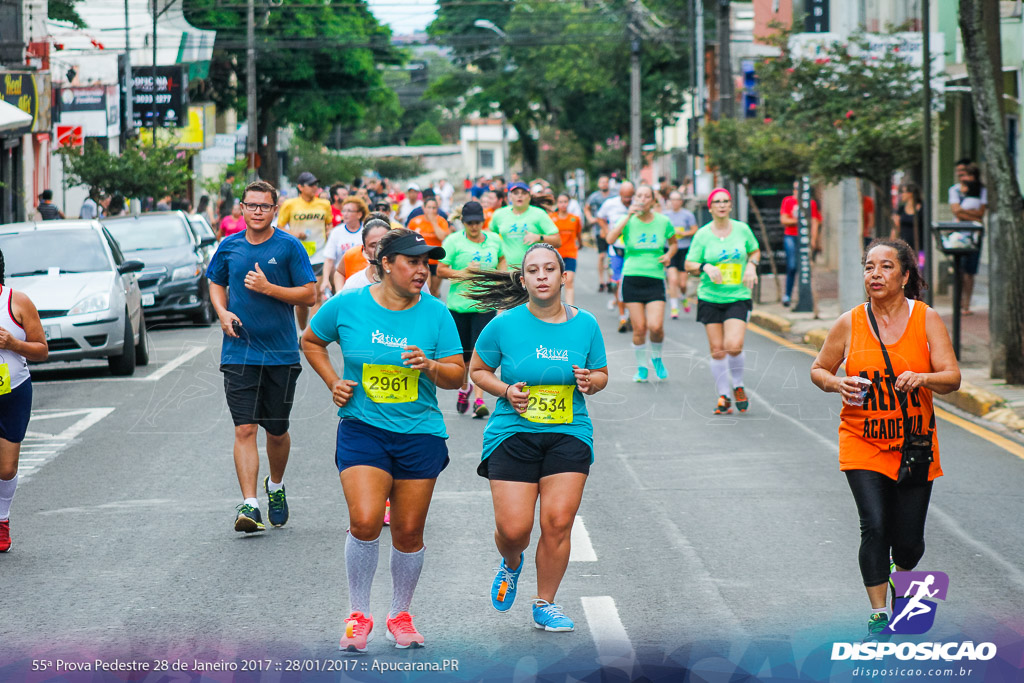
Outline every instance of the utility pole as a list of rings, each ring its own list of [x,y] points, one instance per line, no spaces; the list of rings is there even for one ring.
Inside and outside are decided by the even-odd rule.
[[[717,21],[718,37],[719,94],[719,105],[718,118],[734,118],[734,91],[731,67],[731,52],[730,48],[731,36],[731,17],[730,0],[719,0]]]
[[[134,122],[133,99],[133,79],[131,61],[129,7],[129,0],[125,0],[124,4],[125,24],[125,57],[124,62],[125,66],[124,70],[125,78],[125,110],[124,114],[126,121],[124,128],[126,134],[126,138],[132,135]]]
[[[694,113],[694,129],[693,133],[695,141],[693,153],[693,170],[692,177],[694,184],[694,192],[696,192],[699,169],[697,163],[697,158],[702,144],[700,136],[702,123],[706,113],[706,109],[704,96],[705,90],[705,54],[706,50],[704,30],[705,26],[704,11],[704,0],[693,0],[694,6],[695,60],[695,96],[693,101]]]
[[[635,182],[639,182],[642,164],[641,153],[641,80],[640,49],[639,0],[631,0],[629,29],[630,35],[630,145],[629,178]]]
[[[152,79],[151,90],[151,113],[152,135],[152,146],[155,148],[157,144],[157,106],[156,102],[157,98],[157,23],[158,17],[157,4],[157,0],[153,0],[152,5],[152,60],[151,75]]]
[[[931,82],[930,31],[930,0],[922,0],[922,53],[924,108],[923,131],[922,178],[921,186],[923,190],[922,234],[924,257],[924,272],[926,280],[931,282],[933,269],[932,214],[932,174],[931,155],[932,147],[931,116]],[[926,304],[932,305],[934,287],[929,287],[922,292]]]
[[[252,181],[256,179],[257,125],[255,48],[255,15],[254,0],[247,0],[247,130],[247,170],[248,180]]]

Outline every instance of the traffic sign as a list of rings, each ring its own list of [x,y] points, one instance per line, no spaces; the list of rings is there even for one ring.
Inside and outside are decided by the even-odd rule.
[[[56,125],[57,148],[68,146],[69,147],[81,149],[84,144],[83,131],[82,126],[62,125]]]

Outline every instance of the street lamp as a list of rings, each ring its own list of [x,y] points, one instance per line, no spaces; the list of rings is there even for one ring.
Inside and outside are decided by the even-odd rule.
[[[505,32],[491,21],[486,19],[476,19],[473,23],[474,26],[492,31],[500,36],[504,40],[508,40],[508,34]]]
[[[503,177],[508,178],[508,158],[507,135],[507,118],[503,110],[501,111],[502,125],[502,167]],[[472,23],[476,27],[491,31],[497,34],[503,41],[507,42],[509,38],[508,34],[491,21],[486,19],[477,19]],[[479,155],[479,146],[478,144],[477,155]],[[508,70],[509,65],[506,65],[506,70]]]

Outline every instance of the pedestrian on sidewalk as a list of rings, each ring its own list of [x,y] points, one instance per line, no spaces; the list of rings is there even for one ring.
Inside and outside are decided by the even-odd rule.
[[[626,181],[618,185],[618,196],[613,196],[604,202],[598,212],[597,216],[602,236],[607,238],[609,232],[627,213],[634,198],[635,188],[632,182]],[[620,333],[626,332],[630,326],[627,310],[621,296],[621,289],[622,271],[625,253],[625,248],[621,241],[610,241],[606,239],[609,245],[608,251],[611,274],[609,285],[613,293],[613,302],[609,302],[609,308],[617,306],[620,319],[618,329]]]
[[[946,394],[959,389],[961,376],[948,333],[938,313],[917,299],[925,285],[917,266],[916,252],[903,240],[875,240],[864,256],[864,282],[869,301],[845,313],[834,323],[811,369],[811,380],[825,392],[841,393],[843,404],[840,415],[839,440],[839,469],[845,473],[859,513],[861,534],[859,565],[870,604],[867,641],[887,640],[892,631],[888,626],[895,616],[886,605],[887,586],[894,591],[892,572],[911,570],[918,564],[925,550],[925,522],[934,479],[942,475],[932,393]],[[845,360],[845,378],[836,374]],[[915,465],[910,462],[911,455],[919,459]]]
[[[284,526],[289,515],[283,479],[290,452],[289,420],[297,378],[301,369],[293,308],[312,305],[316,297],[316,279],[306,250],[296,237],[272,226],[279,200],[275,187],[262,180],[246,186],[241,203],[247,229],[223,239],[207,270],[211,301],[220,321],[223,337],[220,368],[224,376],[225,393],[234,426],[234,463],[244,502],[236,508],[235,531],[249,533],[265,530],[257,498],[259,463],[257,433],[260,426],[266,431],[269,475],[262,481],[269,500],[268,519],[273,526]]]
[[[923,202],[919,188],[915,183],[905,182],[899,187],[899,204],[896,212],[892,217],[893,224],[889,237],[890,241],[900,239],[910,245],[917,256],[917,263],[919,268],[923,267],[924,257],[923,242],[925,238],[921,215],[922,217]]]
[[[952,188],[950,194],[951,208],[955,217],[962,221],[982,222],[987,209],[987,191],[980,179],[980,169],[973,163],[962,167],[955,204]],[[981,252],[981,244],[978,250],[962,258],[962,315],[971,315],[970,305],[976,276],[979,268]]]
[[[10,533],[9,513],[18,483],[18,472],[21,444],[25,437],[32,407],[32,385],[28,362],[44,362],[48,357],[48,347],[38,311],[28,296],[5,285],[5,267],[3,254],[0,250],[0,552],[7,553],[12,545]]]
[[[563,303],[560,296],[565,282],[564,262],[555,248],[539,242],[527,250],[522,265],[508,274],[481,272],[470,276],[470,296],[488,308],[506,309],[487,325],[478,340],[470,367],[473,382],[499,399],[484,431],[483,455],[477,473],[489,480],[495,516],[495,542],[502,559],[491,586],[492,607],[501,612],[509,611],[515,601],[539,498],[541,531],[536,554],[537,590],[532,607],[534,627],[548,631],[572,631],[575,623],[554,600],[570,556],[570,534],[593,459],[593,429],[584,398],[605,388],[608,378],[605,347],[597,321],[591,314]]]
[[[397,648],[422,647],[425,639],[415,628],[409,609],[424,561],[423,531],[437,476],[449,464],[445,423],[437,403],[436,388],[458,390],[464,379],[462,348],[454,321],[442,301],[421,293],[429,278],[428,260],[445,258],[444,248],[429,245],[419,233],[404,228],[386,231],[377,247],[374,263],[380,283],[335,296],[326,302],[301,337],[304,356],[331,391],[339,416],[335,458],[348,509],[350,525],[345,545],[345,563],[349,589],[350,611],[340,643],[342,651],[365,652],[374,632],[369,598],[377,565],[386,501],[391,499],[391,567],[393,594],[385,635]],[[339,343],[344,363],[342,378],[336,373],[326,350],[333,341]]]
[[[730,383],[737,410],[745,413],[749,404],[743,382],[745,356],[743,348],[746,329],[752,309],[752,288],[756,285],[760,253],[757,241],[748,224],[730,218],[732,195],[724,188],[715,188],[708,196],[708,206],[712,215],[712,221],[699,229],[694,237],[685,259],[686,272],[699,277],[697,321],[704,324],[711,354],[710,366],[718,395],[714,414],[731,414]]]
[[[53,197],[53,192],[49,189],[44,189],[38,197],[39,202],[37,210],[41,219],[45,221],[50,220],[64,219],[65,217],[61,210],[52,203]]]
[[[783,199],[780,211],[780,220],[784,228],[783,242],[786,259],[786,269],[785,288],[782,301],[783,306],[790,307],[793,288],[796,282],[799,265],[799,222],[798,218],[799,202],[799,182],[793,182],[793,194]],[[815,200],[811,198],[810,209],[810,243],[812,254],[820,251],[820,226],[822,217]]]
[[[648,185],[639,185],[628,211],[608,233],[608,242],[615,243],[621,235],[625,248],[622,283],[622,298],[628,310],[633,329],[633,348],[638,366],[633,382],[646,382],[648,378],[647,355],[647,338],[649,333],[651,362],[658,380],[664,381],[669,377],[662,358],[662,347],[664,338],[665,292],[665,271],[677,252],[676,229],[664,215],[655,212],[657,204],[653,188]]]

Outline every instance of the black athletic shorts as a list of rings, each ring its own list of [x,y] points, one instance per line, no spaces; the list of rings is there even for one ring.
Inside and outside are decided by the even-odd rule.
[[[432,264],[427,264],[429,265],[429,269],[431,276],[436,276],[437,274],[438,268],[438,264],[434,263],[430,263]]]
[[[663,279],[644,276],[628,276],[623,276],[622,285],[622,299],[624,303],[639,303],[644,304],[657,301],[666,301],[665,283]]]
[[[293,403],[297,378],[301,370],[301,365],[263,365],[222,364],[220,369],[224,375],[225,394],[234,425],[238,426],[252,424],[261,425],[270,435],[281,436],[288,431],[290,413]]]
[[[675,255],[670,262],[669,267],[675,268],[680,271],[681,274],[685,275],[685,257],[689,247],[689,245],[679,247]]]
[[[607,254],[608,250],[608,244],[606,240],[600,235],[599,231],[595,231],[595,236],[596,246],[598,254]]]
[[[314,274],[315,278],[319,280],[319,279],[323,274],[324,266],[324,262],[316,263],[311,264]]]
[[[462,312],[450,311],[455,322],[463,349],[464,362],[468,363],[471,359],[475,344],[484,327],[495,317],[497,311],[479,312]]]
[[[703,324],[720,324],[729,319],[738,319],[748,323],[752,308],[752,300],[748,299],[727,303],[714,303],[698,299],[698,303],[696,317],[697,321]]]
[[[592,456],[592,448],[576,437],[561,433],[551,432],[544,433],[522,432],[505,439],[478,467],[477,474],[490,480],[536,483],[543,477],[568,472],[589,473]]]

